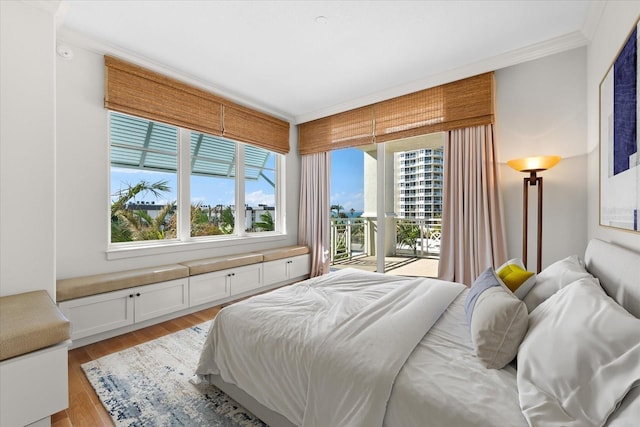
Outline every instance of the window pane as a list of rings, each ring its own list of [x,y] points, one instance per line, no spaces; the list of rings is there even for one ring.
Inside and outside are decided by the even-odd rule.
[[[248,232],[262,232],[275,231],[276,227],[276,194],[275,190],[276,180],[276,153],[260,148],[249,145],[245,145],[245,160],[244,164],[245,184],[245,201],[246,205],[245,214],[245,227]]]
[[[177,128],[156,122],[112,112],[110,116],[110,127],[111,169],[110,173],[111,193],[111,243],[121,242],[168,239],[176,237],[177,216],[175,206],[177,198]]]
[[[191,237],[230,234],[234,233],[235,215],[235,177],[236,143],[228,140],[200,133],[192,132],[190,145],[191,157]]]

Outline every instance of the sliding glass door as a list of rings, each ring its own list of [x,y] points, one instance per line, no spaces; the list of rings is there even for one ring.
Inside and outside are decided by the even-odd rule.
[[[444,134],[437,133],[378,144],[332,151],[331,208],[332,223],[331,232],[332,268],[352,267],[381,272],[395,271],[399,274],[433,276],[437,275],[441,226],[444,156],[443,150]]]

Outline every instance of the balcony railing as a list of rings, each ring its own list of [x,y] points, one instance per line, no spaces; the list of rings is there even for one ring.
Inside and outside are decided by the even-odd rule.
[[[370,256],[376,253],[374,248],[377,225],[375,220],[367,218],[332,218],[330,232],[331,254],[331,263],[348,260],[361,256]],[[427,218],[423,219],[413,218],[398,218],[394,220],[395,253],[389,255],[431,258],[439,258],[440,252],[441,228],[441,218]]]
[[[441,231],[441,218],[405,218],[395,220],[396,250],[396,255],[404,255],[420,257],[424,257],[439,258],[440,253]]]
[[[356,256],[361,256],[370,254],[369,244],[372,231],[376,229],[376,223],[365,218],[331,218],[330,238],[331,250],[331,263],[338,261],[349,260]]]

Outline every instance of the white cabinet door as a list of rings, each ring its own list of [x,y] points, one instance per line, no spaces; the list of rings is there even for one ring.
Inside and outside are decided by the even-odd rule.
[[[75,340],[108,331],[131,325],[138,322],[181,310],[188,307],[188,278],[160,283],[85,297],[62,302],[58,305],[62,313],[71,321],[71,339]]]
[[[66,301],[60,302],[59,307],[62,312],[71,322],[71,339],[74,340],[107,331],[130,325],[134,323],[134,310],[135,292],[134,288],[125,290],[112,292]]]
[[[228,277],[230,285],[230,295],[237,295],[262,287],[263,285],[262,274],[263,270],[262,268],[263,264],[259,263],[232,269],[226,270],[230,275]]]
[[[264,267],[264,279],[265,285],[269,285],[287,281],[289,280],[308,275],[310,271],[310,256],[307,254],[265,262],[263,263]]]
[[[138,322],[181,310],[189,306],[188,297],[188,290],[189,282],[187,278],[184,278],[135,288],[135,322]]]
[[[263,263],[264,277],[264,281],[265,285],[269,285],[285,281],[289,278],[288,273],[288,259],[278,259],[280,260],[268,261]]]
[[[68,347],[68,343],[64,342],[59,344],[8,359],[4,360],[0,364],[0,426],[50,426],[49,416],[64,409],[69,406]],[[43,423],[44,418],[47,422]]]
[[[213,301],[222,299],[230,295],[230,290],[228,276],[230,273],[226,270],[213,272],[192,276],[189,279],[189,285],[190,289],[189,296],[189,303],[191,307],[195,306]]]
[[[289,274],[288,279],[293,279],[295,278],[309,275],[310,271],[310,254],[305,254],[289,258]]]

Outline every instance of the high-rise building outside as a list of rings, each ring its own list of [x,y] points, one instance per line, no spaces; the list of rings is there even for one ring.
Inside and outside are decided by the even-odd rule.
[[[395,212],[397,218],[408,218],[429,219],[442,217],[443,195],[443,160],[444,155],[443,148],[427,148],[394,153],[395,171],[394,184],[396,189],[395,196]]]

